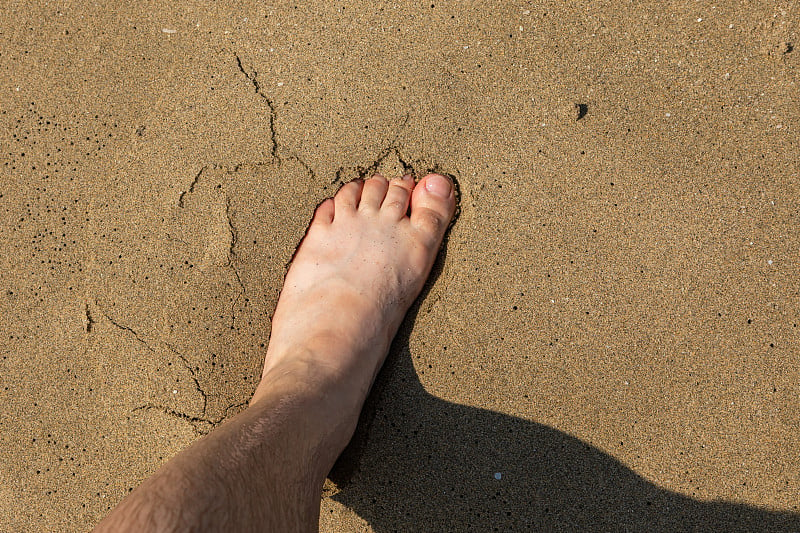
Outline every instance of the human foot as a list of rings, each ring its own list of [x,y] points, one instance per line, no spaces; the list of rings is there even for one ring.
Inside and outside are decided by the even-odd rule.
[[[320,205],[291,265],[276,310],[262,379],[248,408],[176,456],[131,494],[98,526],[97,531],[189,530],[282,531],[316,531],[323,480],[353,433],[363,401],[405,313],[424,285],[455,207],[454,188],[445,177],[429,173],[416,187],[410,176],[390,183],[381,177],[347,184],[333,198]]]
[[[368,391],[387,354],[391,341],[408,309],[421,290],[433,264],[446,229],[455,209],[454,188],[448,179],[438,174],[428,174],[416,186],[411,175],[388,181],[379,175],[365,181],[358,180],[344,185],[335,196],[319,206],[288,271],[272,322],[272,330],[261,382],[250,404],[256,403],[278,379],[323,388],[347,414],[353,427]]]

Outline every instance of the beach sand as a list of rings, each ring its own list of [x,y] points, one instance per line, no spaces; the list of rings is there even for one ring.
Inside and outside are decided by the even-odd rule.
[[[0,314],[0,530],[86,531],[165,460],[243,408],[257,384],[284,271],[317,203],[335,192],[342,182],[380,170],[390,175],[435,169],[456,177],[461,209],[427,288],[403,325],[365,410],[356,436],[326,484],[319,525],[324,532],[355,531],[800,530],[800,263],[798,256],[800,91],[799,6],[790,2],[738,2],[430,3],[217,4],[144,2],[114,5],[6,2],[0,22]]]

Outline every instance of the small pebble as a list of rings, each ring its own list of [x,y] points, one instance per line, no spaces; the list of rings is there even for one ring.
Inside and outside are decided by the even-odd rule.
[[[497,480],[501,480],[502,478],[502,473],[498,472],[494,474],[494,478]]]
[[[559,121],[564,122],[568,122],[580,120],[584,116],[587,109],[586,105],[574,102],[563,102],[558,105],[556,111]]]

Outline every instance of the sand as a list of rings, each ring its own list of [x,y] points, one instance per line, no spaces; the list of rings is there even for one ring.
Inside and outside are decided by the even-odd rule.
[[[432,0],[428,3],[207,4],[5,2],[0,20],[0,340],[0,530],[86,531],[165,460],[243,408],[257,382],[284,270],[316,204],[346,180],[378,170],[393,174],[434,169],[456,176],[461,192],[460,212],[425,293],[405,322],[366,408],[356,437],[327,483],[320,519],[321,531],[800,530],[800,274],[798,129],[800,125],[798,9],[792,2],[619,2],[455,3]]]

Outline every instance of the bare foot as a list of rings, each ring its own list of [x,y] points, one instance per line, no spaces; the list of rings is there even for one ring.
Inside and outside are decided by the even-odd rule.
[[[336,195],[319,206],[288,272],[273,319],[271,335],[261,382],[251,402],[256,403],[278,379],[285,383],[295,381],[322,389],[330,400],[341,406],[339,411],[353,430],[364,400],[406,312],[423,287],[455,209],[454,189],[449,179],[437,174],[428,174],[416,186],[411,175],[389,181],[378,175],[365,181],[358,180],[344,185]]]
[[[320,205],[290,268],[276,310],[262,379],[248,408],[176,456],[133,492],[98,526],[97,531],[317,531],[321,486],[334,462],[352,436],[364,400],[403,317],[423,286],[455,208],[453,185],[441,175],[429,174],[415,186],[411,177],[388,182],[382,177],[346,184],[333,198]]]

